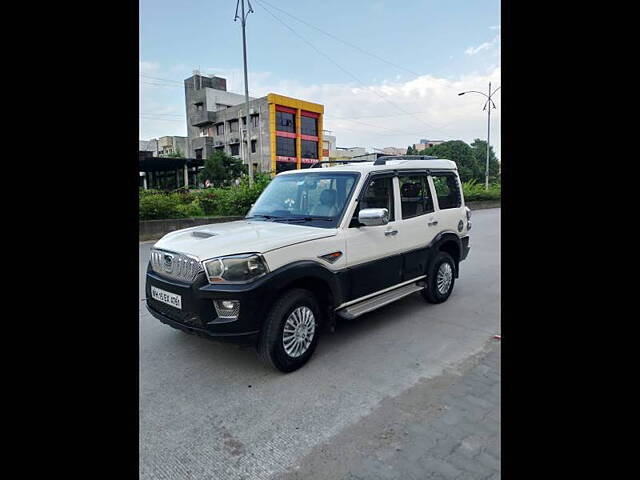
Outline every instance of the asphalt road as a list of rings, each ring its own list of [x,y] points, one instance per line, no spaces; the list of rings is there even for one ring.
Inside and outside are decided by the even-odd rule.
[[[440,388],[438,379],[466,375],[470,363],[492,349],[493,336],[500,331],[500,209],[473,211],[470,255],[462,264],[460,276],[448,301],[439,305],[428,305],[418,293],[365,315],[354,321],[339,323],[336,333],[323,336],[314,355],[306,367],[285,376],[260,363],[251,349],[216,343],[180,332],[162,324],[148,314],[144,305],[144,275],[151,243],[140,244],[140,350],[139,447],[141,479],[258,479],[279,478],[308,467],[314,453],[328,445],[340,452],[340,442],[350,441],[346,432],[375,418],[388,401],[408,396],[419,387],[419,399]],[[330,466],[319,478],[332,478]],[[354,456],[358,453],[345,444],[345,451]],[[468,385],[483,385],[471,378]]]

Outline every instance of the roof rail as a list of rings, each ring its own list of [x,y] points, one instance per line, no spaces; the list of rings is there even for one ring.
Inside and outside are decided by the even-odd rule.
[[[388,156],[382,156],[377,159],[374,163],[374,165],[385,165],[388,160],[429,160],[438,159],[438,156],[416,155],[390,155]]]
[[[314,168],[319,167],[323,164],[334,163],[357,163],[368,162],[372,162],[374,161],[370,159],[368,160],[339,160],[321,161],[313,163],[310,168]]]

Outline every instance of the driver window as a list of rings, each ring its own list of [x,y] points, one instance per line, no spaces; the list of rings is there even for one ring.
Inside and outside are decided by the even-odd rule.
[[[390,222],[394,220],[394,205],[393,182],[393,177],[389,176],[383,177],[374,177],[369,183],[361,199],[359,206],[354,215],[354,220],[357,222],[358,215],[360,210],[370,208],[387,208],[389,212],[389,220]]]

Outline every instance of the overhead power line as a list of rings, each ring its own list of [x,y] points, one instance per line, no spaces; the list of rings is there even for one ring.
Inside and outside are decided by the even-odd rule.
[[[314,44],[301,35],[289,25],[278,17],[266,7],[262,2],[258,4],[272,17],[279,23],[289,30],[295,35],[308,45],[315,51],[326,59],[365,88],[365,90],[369,88],[363,81],[354,74],[336,62],[328,55],[315,46]],[[413,116],[416,120],[424,125],[428,128],[434,130],[442,130],[442,129],[428,123],[416,116],[412,113],[407,111],[374,89],[371,89],[372,92],[395,108],[404,113]]]
[[[418,77],[421,75],[409,69],[384,58],[374,53],[368,51],[354,44],[340,38],[295,16],[288,12],[264,0],[254,0],[258,3],[263,3],[270,6],[270,7],[279,11],[305,25],[316,30],[333,39],[357,50],[365,54],[382,62],[409,73]]]

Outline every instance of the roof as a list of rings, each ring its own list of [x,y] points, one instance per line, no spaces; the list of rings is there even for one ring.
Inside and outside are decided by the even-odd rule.
[[[310,171],[321,172],[325,172],[328,170],[346,172],[353,172],[368,173],[374,171],[399,170],[408,169],[442,169],[457,170],[457,164],[450,160],[443,159],[413,160],[397,159],[399,160],[389,160],[383,165],[374,165],[374,160],[371,161],[347,163],[329,167],[300,170],[291,170],[281,173],[281,175],[300,173],[302,171],[306,173]]]

